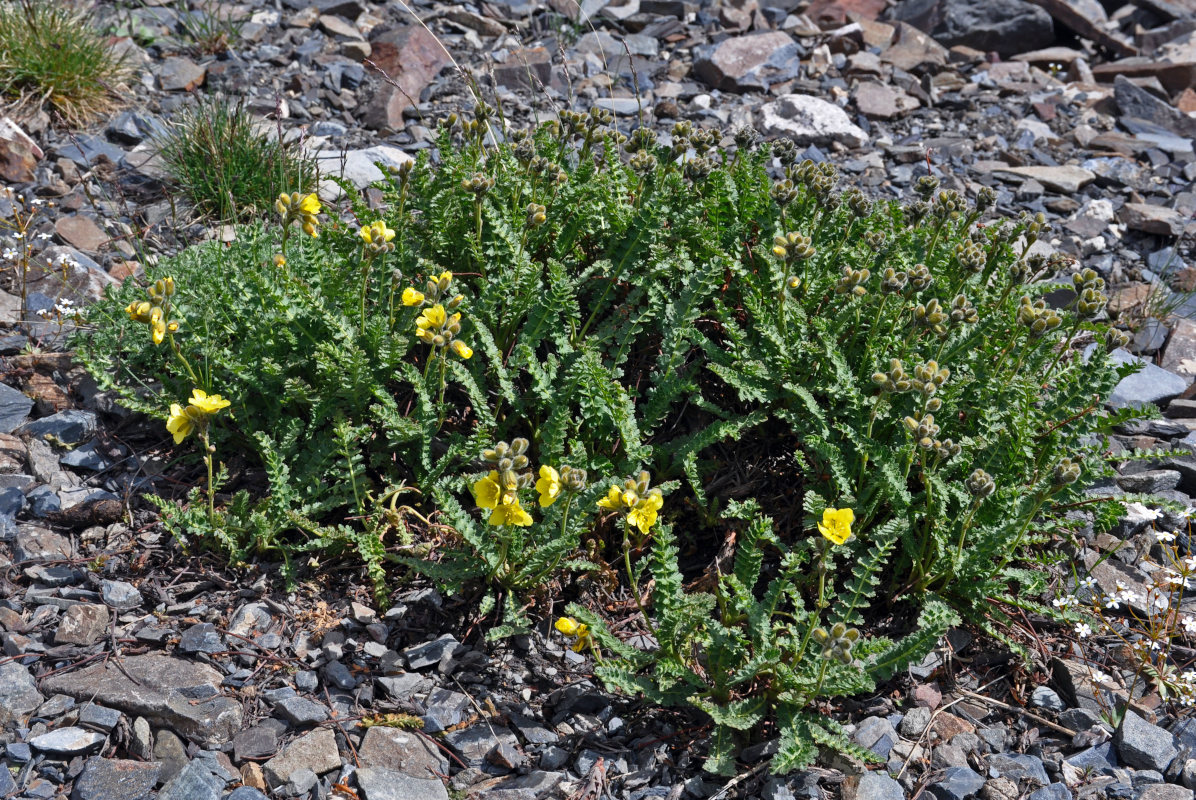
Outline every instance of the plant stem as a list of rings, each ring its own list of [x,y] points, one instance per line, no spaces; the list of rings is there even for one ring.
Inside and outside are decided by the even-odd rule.
[[[632,568],[630,556],[631,546],[628,527],[624,526],[623,553],[625,567],[629,581],[630,590],[647,628],[654,638],[658,634],[642,603]]]
[[[214,471],[213,467],[214,457],[214,449],[210,444],[206,420],[202,423],[201,434],[204,450],[204,458],[207,474],[207,502],[208,521],[210,526],[215,526],[214,491]]]

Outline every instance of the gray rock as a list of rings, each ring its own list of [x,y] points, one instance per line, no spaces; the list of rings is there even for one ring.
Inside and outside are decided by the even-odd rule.
[[[357,680],[353,676],[348,667],[342,661],[332,661],[325,665],[323,672],[327,683],[337,688],[347,690],[351,690],[357,686]]]
[[[30,745],[36,750],[62,756],[72,756],[85,754],[98,748],[106,741],[106,737],[98,732],[86,730],[82,728],[72,726],[53,730],[29,740]]]
[[[1178,754],[1172,733],[1147,721],[1134,713],[1126,713],[1120,726],[1116,732],[1114,738],[1119,756],[1124,763],[1138,769],[1152,769],[1163,773]]]
[[[273,622],[273,618],[267,606],[263,603],[250,603],[239,608],[230,621],[228,629],[231,633],[241,636],[252,638],[254,634],[265,632],[270,628]]]
[[[54,636],[54,644],[71,644],[87,646],[92,644],[108,633],[109,614],[106,606],[95,604],[79,603],[68,608],[62,617]]]
[[[24,423],[33,406],[33,400],[19,391],[5,384],[0,384],[0,433],[11,433]]]
[[[18,787],[12,773],[7,769],[0,769],[0,796],[9,797],[16,793]]]
[[[178,646],[179,651],[183,653],[214,653],[223,651],[227,649],[220,634],[212,623],[198,623],[188,628],[181,634]]]
[[[19,525],[12,544],[13,556],[16,562],[58,561],[68,559],[74,555],[69,540],[47,529],[31,525]]]
[[[303,726],[317,724],[328,719],[330,714],[327,707],[303,697],[295,696],[282,699],[274,703],[274,708],[277,713],[293,725],[302,727]]]
[[[260,724],[240,732],[233,739],[234,754],[237,762],[242,762],[248,759],[256,759],[267,758],[274,755],[278,751],[279,743],[280,728],[286,729],[280,721],[267,720]]]
[[[1118,221],[1123,222],[1132,230],[1163,236],[1181,236],[1191,218],[1175,208],[1148,203],[1126,203],[1117,214]]]
[[[971,2],[967,0],[907,0],[897,6],[894,18],[911,24],[934,37],[936,41],[946,46],[964,45],[983,51],[995,51],[1005,57],[1046,47],[1054,43],[1054,34],[1051,16],[1043,9],[1024,0],[987,0],[983,2]]]
[[[119,724],[122,714],[117,710],[87,702],[79,711],[79,724],[89,726],[108,733]]]
[[[867,143],[868,138],[864,131],[851,122],[845,111],[838,106],[818,98],[797,94],[786,94],[760,108],[759,127],[765,135],[790,138],[800,145],[816,144],[822,146],[836,141],[852,148],[861,147]]]
[[[1039,182],[1047,189],[1066,195],[1073,195],[1095,180],[1095,174],[1087,169],[1072,165],[1063,166],[1040,166],[1008,167],[994,170],[994,174],[1000,177],[1012,177],[1024,180],[1031,179]]]
[[[143,717],[136,717],[133,722],[131,735],[128,746],[130,754],[145,761],[151,760],[153,756],[153,739],[152,732],[149,722]]]
[[[470,698],[464,694],[441,688],[437,688],[430,693],[426,705],[426,711],[423,717],[425,730],[432,732],[439,732],[462,722],[472,705]]]
[[[932,713],[929,708],[919,706],[908,710],[897,729],[905,738],[915,739],[922,735],[930,723]]]
[[[157,782],[161,766],[156,763],[148,763],[130,760],[106,759],[92,756],[86,763],[83,770],[75,780],[70,800],[112,800],[116,798],[123,800],[141,800],[151,792]]]
[[[1121,380],[1114,389],[1107,403],[1113,408],[1132,407],[1143,407],[1150,404],[1160,404],[1181,394],[1187,389],[1189,381],[1179,376],[1136,357],[1123,349],[1119,348],[1110,355],[1114,363],[1139,363],[1144,365],[1141,370]]]
[[[399,771],[377,767],[361,767],[355,773],[358,786],[364,796],[364,800],[448,800],[449,796],[444,784],[438,779],[428,779],[416,778]]]
[[[994,777],[1000,776],[1005,777],[1017,783],[1029,780],[1040,786],[1045,786],[1050,782],[1041,759],[1031,755],[1000,753],[989,755],[987,762],[989,774]]]
[[[74,444],[85,441],[94,435],[97,429],[97,418],[94,412],[76,409],[69,409],[50,416],[28,422],[18,429],[18,434],[39,438],[49,438],[54,441],[66,444]]]
[[[1133,493],[1152,494],[1176,489],[1180,485],[1182,477],[1180,472],[1173,470],[1148,470],[1143,472],[1118,475],[1115,480],[1118,486],[1124,491]]]
[[[393,145],[378,145],[370,148],[348,151],[343,153],[339,151],[320,151],[315,154],[318,166],[322,175],[339,177],[349,181],[358,188],[364,188],[375,182],[383,180],[386,176],[376,164],[381,163],[384,168],[397,168],[406,162],[413,161],[412,157]]]
[[[861,721],[853,734],[853,738],[856,744],[869,750],[883,759],[887,759],[893,747],[899,739],[898,733],[890,721],[882,717],[868,717]]]
[[[318,781],[318,776],[312,770],[305,768],[300,768],[292,773],[288,782],[286,789],[286,794],[296,797],[300,797],[308,794]]]
[[[36,682],[26,667],[15,661],[0,661],[0,709],[16,716],[17,720],[22,721],[45,701],[43,695],[38,691]],[[0,711],[0,721],[5,717]]]
[[[481,722],[466,728],[448,732],[443,740],[457,752],[468,766],[481,767],[485,762],[485,756],[493,749],[503,743],[518,746],[515,737],[508,729]]]
[[[334,732],[329,728],[315,730],[293,741],[285,747],[281,753],[263,764],[263,771],[268,782],[273,787],[281,787],[289,782],[292,774],[299,769],[310,769],[319,775],[340,767],[341,763]]]
[[[975,796],[984,786],[986,781],[982,775],[967,767],[954,767],[946,770],[938,780],[928,786],[928,791],[939,800],[962,800]]]
[[[185,57],[168,57],[161,62],[157,71],[160,88],[164,91],[192,91],[203,85],[206,75],[206,68]]]
[[[79,699],[87,699],[122,711],[130,715],[143,716],[155,724],[171,728],[190,739],[208,747],[219,746],[231,740],[233,734],[241,729],[243,714],[241,703],[231,698],[214,694],[223,678],[220,672],[209,666],[162,655],[149,654],[123,658],[123,671],[113,663],[97,664],[74,672],[51,676],[43,682],[45,691],[65,693]],[[136,682],[125,675],[126,671]]]
[[[0,490],[0,516],[7,517],[12,519],[24,509],[27,504],[27,499],[25,494],[20,488],[14,487],[8,487]]]
[[[142,596],[138,589],[131,584],[123,581],[107,580],[102,580],[100,586],[101,596],[105,604],[118,611],[127,611],[141,606],[143,602]]]
[[[225,800],[268,800],[267,796],[257,789],[249,786],[240,786],[233,790],[230,794],[225,797]]]
[[[225,781],[210,772],[199,760],[187,763],[178,774],[165,785],[157,795],[158,800],[220,800]]]
[[[451,634],[446,634],[432,641],[410,647],[403,651],[409,669],[416,670],[439,664],[444,656],[453,653],[460,644]]]
[[[1114,99],[1122,115],[1144,120],[1164,128],[1182,137],[1196,137],[1196,121],[1181,112],[1166,100],[1160,98],[1135,84],[1123,75],[1117,75],[1114,79]]]
[[[381,726],[373,726],[366,731],[358,751],[362,765],[396,771],[420,778],[431,778],[438,774],[448,774],[449,761],[436,746],[425,737],[408,731]]]
[[[780,31],[730,37],[714,45],[698,48],[695,52],[693,71],[695,77],[713,88],[725,91],[766,91],[771,85],[791,80],[797,76],[803,49],[789,34]]]
[[[110,468],[125,455],[124,449],[118,445],[106,445],[95,441],[91,441],[74,448],[62,456],[60,462],[63,466],[95,472],[103,471]]]
[[[1027,800],[1073,800],[1073,794],[1066,784],[1060,783],[1053,783],[1040,788],[1030,794]]]
[[[1193,800],[1194,794],[1192,789],[1173,784],[1160,784],[1145,786],[1137,796],[1137,800]]]
[[[157,732],[152,751],[152,759],[162,764],[162,773],[160,778],[163,783],[168,783],[181,773],[184,767],[191,761],[188,756],[186,747],[182,741],[172,730],[162,729]]]
[[[885,773],[877,771],[878,772],[866,772],[860,777],[855,794],[856,800],[903,800],[906,795],[902,785]]]

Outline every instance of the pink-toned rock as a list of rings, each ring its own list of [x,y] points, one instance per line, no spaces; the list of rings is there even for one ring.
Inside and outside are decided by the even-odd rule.
[[[746,91],[766,88],[772,84],[796,78],[800,64],[797,44],[789,34],[780,31],[732,37],[702,50],[695,60],[693,71],[695,76],[713,88],[725,91]]]
[[[10,183],[25,183],[33,181],[36,164],[45,155],[38,146],[14,121],[4,116],[0,121],[0,177]]]
[[[949,56],[947,49],[926,34],[907,23],[899,22],[896,26],[896,31],[892,44],[880,55],[883,61],[908,72],[937,72],[947,64]]]
[[[206,68],[185,57],[171,57],[164,60],[158,70],[158,77],[160,86],[163,91],[191,91],[203,85],[206,77]]]
[[[1172,317],[1167,321],[1172,329],[1171,335],[1163,352],[1161,367],[1169,371],[1191,378],[1196,377],[1196,322],[1184,318]]]
[[[404,127],[403,110],[417,101],[421,92],[451,60],[447,52],[434,36],[420,25],[380,31],[370,38],[372,54],[369,64],[381,70],[389,79],[383,78],[377,93],[366,103],[363,120],[367,126],[376,129],[400,129]]]
[[[59,218],[55,223],[55,230],[67,243],[81,251],[89,253],[97,253],[108,241],[109,237],[93,220],[88,217],[80,215],[72,215]]]
[[[870,81],[859,84],[855,91],[854,98],[857,108],[866,116],[873,119],[893,119],[920,107],[920,101],[897,87]]]

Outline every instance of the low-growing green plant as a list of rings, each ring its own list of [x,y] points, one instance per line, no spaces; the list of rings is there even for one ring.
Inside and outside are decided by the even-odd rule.
[[[226,221],[243,221],[267,214],[281,192],[308,192],[315,183],[316,172],[314,162],[303,153],[299,142],[272,135],[241,101],[215,96],[201,100],[177,114],[169,128],[155,142],[166,170],[198,214]]]
[[[752,131],[736,131],[734,149],[721,148],[722,133],[679,122],[667,147],[647,128],[618,132],[608,111],[568,112],[532,131],[508,130],[501,113],[480,103],[471,120],[452,115],[441,125],[436,164],[426,154],[379,185],[383,203],[372,209],[353,191],[342,219],[297,193],[276,201],[281,221],[239,229],[237,242],[199,244],[160,269],[178,284],[175,303],[188,323],[177,339],[203,379],[232,400],[237,427],[212,429],[222,448],[247,450],[264,464],[271,493],[257,505],[239,495],[209,536],[235,558],[348,546],[363,556],[380,592],[394,551],[395,487],[416,488],[435,502],[423,510],[456,532],[456,549],[402,558],[451,587],[477,579],[490,586],[485,612],[505,593],[500,634],[517,626],[563,570],[598,569],[608,585],[620,580],[648,648],[640,651],[610,636],[581,603],[563,631],[613,654],[601,671],[612,685],[704,709],[719,725],[711,767],[727,772],[737,745],[767,717],[780,725],[785,770],[807,763],[819,744],[854,752],[834,725],[810,714],[820,699],[863,690],[927,649],[960,616],[995,630],[1002,602],[1034,607],[1042,575],[1020,564],[1090,477],[1107,469],[1093,435],[1133,412],[1106,415],[1102,401],[1132,366],[1117,367],[1106,354],[1122,340],[1099,321],[1106,299],[1099,276],[1029,251],[1047,225],[1041,217],[981,222],[996,197],[983,189],[972,202],[924,177],[910,203],[877,203],[839,183],[832,165],[796,161],[792,142],[761,146]],[[158,416],[197,386],[170,355],[130,330],[121,310],[138,291],[131,280],[91,314],[94,331],[79,347],[102,385],[119,388],[131,406]],[[732,573],[684,588],[678,546],[716,543],[747,519]],[[565,504],[544,506],[538,522],[519,498],[534,479],[531,463],[557,470],[538,477],[564,484],[565,465],[586,475]],[[857,633],[882,615],[871,603],[881,592],[894,630]],[[1075,298],[1064,307],[1049,306],[1046,297],[1065,284]],[[163,396],[137,394],[150,379],[161,380]]]
[[[113,51],[95,29],[88,15],[67,4],[42,0],[4,0],[0,5],[0,95],[19,113],[28,113],[48,105],[70,125],[78,126],[120,105],[118,86],[131,74],[124,57]]]
[[[186,40],[198,55],[217,55],[225,52],[239,41],[246,20],[234,17],[214,3],[192,9],[186,0],[179,0],[177,7],[180,28]]]

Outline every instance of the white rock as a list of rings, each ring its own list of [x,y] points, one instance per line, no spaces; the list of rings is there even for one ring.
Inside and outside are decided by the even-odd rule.
[[[384,178],[384,173],[375,163],[380,163],[385,167],[398,167],[407,162],[413,161],[412,157],[396,147],[387,145],[379,145],[365,149],[348,151],[318,151],[315,155],[321,176],[344,178],[360,189]]]
[[[760,113],[760,128],[767,135],[789,137],[799,144],[826,144],[832,142],[839,142],[851,148],[861,147],[869,141],[866,133],[852,122],[845,111],[832,103],[808,95],[788,94],[762,107]]]

